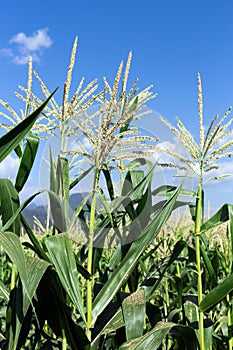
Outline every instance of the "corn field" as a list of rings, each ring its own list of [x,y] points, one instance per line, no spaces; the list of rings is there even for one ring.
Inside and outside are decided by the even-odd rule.
[[[201,76],[197,78],[198,92],[199,140],[195,139],[179,118],[175,127],[162,117],[162,122],[173,132],[186,149],[187,157],[160,146],[158,134],[154,137],[143,134],[133,124],[134,120],[145,117],[147,103],[156,96],[151,86],[140,91],[137,81],[128,89],[128,79],[132,56],[131,52],[125,65],[121,62],[112,85],[104,78],[101,92],[96,79],[86,85],[83,77],[78,84],[75,92],[71,97],[71,86],[78,42],[76,37],[72,50],[61,102],[56,100],[57,89],[52,92],[33,68],[32,59],[28,64],[28,83],[26,87],[20,86],[17,96],[25,105],[24,111],[16,112],[7,102],[0,100],[1,106],[6,110],[0,114],[4,122],[0,126],[5,133],[0,139],[0,163],[13,151],[19,160],[16,179],[0,178],[0,348],[9,350],[32,349],[111,350],[115,349],[126,350],[172,350],[177,349],[198,350],[233,349],[232,302],[233,278],[233,204],[225,204],[212,216],[205,219],[204,199],[206,174],[221,167],[220,160],[231,158],[233,146],[230,109],[221,117],[215,116],[206,131],[204,125]],[[50,137],[59,139],[58,155],[54,155],[51,148],[47,154],[48,172],[43,175],[47,177],[49,189],[40,189],[25,200],[20,200],[21,191],[26,187],[32,169],[38,161],[40,147]],[[44,224],[37,221],[37,226],[31,227],[24,215],[24,210],[36,197],[47,195],[48,221]],[[181,184],[177,186],[166,184],[154,188],[152,180],[157,166],[177,169]],[[91,175],[90,191],[70,213],[70,196],[83,180]],[[190,173],[198,179],[198,187],[193,191],[186,189],[184,179]],[[151,161],[155,150],[171,157],[171,162]],[[40,85],[42,98],[33,91],[33,79]],[[212,180],[219,181],[229,175],[224,173]],[[178,209],[180,213],[177,223],[175,217]]]

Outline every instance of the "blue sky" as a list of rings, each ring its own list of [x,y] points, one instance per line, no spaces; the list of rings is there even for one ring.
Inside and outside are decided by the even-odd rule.
[[[233,23],[232,19],[233,7],[232,1],[195,1],[151,0],[142,2],[137,0],[87,1],[40,1],[34,2],[13,0],[1,3],[0,40],[0,98],[7,101],[17,109],[18,103],[14,93],[18,84],[25,85],[27,80],[27,67],[24,63],[28,54],[34,55],[34,67],[51,90],[57,86],[62,87],[66,74],[70,53],[75,36],[79,37],[78,53],[73,85],[84,75],[87,81],[106,76],[111,82],[121,60],[126,61],[128,53],[132,49],[133,59],[130,78],[131,82],[138,76],[140,89],[152,84],[154,85],[153,91],[158,93],[158,97],[149,103],[150,107],[174,124],[176,115],[180,117],[187,127],[197,136],[198,126],[197,93],[197,73],[201,72],[204,95],[204,112],[205,124],[209,124],[215,113],[222,115],[233,102]],[[218,184],[219,192],[212,186],[207,186],[207,194],[215,210],[224,202],[232,202],[232,179]],[[145,128],[156,133],[150,124],[146,124]],[[229,165],[232,171],[233,166]]]

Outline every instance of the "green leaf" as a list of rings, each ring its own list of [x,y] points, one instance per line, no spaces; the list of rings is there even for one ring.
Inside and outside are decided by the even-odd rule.
[[[144,186],[146,183],[146,178],[143,171],[139,170],[130,170],[132,171],[128,171],[125,177],[122,190],[122,196],[130,195],[129,194],[131,191],[132,193],[134,188],[135,190],[137,186],[143,182]],[[144,191],[143,190],[142,188],[140,192]]]
[[[119,217],[121,220],[126,211],[132,222],[129,235],[124,242],[126,245],[127,240],[131,242],[135,232],[141,232],[143,228],[148,221],[151,211],[150,203],[151,204],[148,187],[151,185],[151,181],[153,176],[153,171],[156,164],[153,165],[151,162],[145,162],[148,166],[149,170],[146,176],[144,176],[144,173],[140,171],[128,171],[126,177],[123,187],[122,192],[124,195],[118,197],[114,199],[109,203],[106,202],[104,203],[107,214],[109,218],[107,223],[106,220],[101,220],[101,224],[105,231],[95,231],[95,235],[94,244],[97,246],[103,245],[103,241],[106,234],[106,227],[109,227],[110,222],[112,226],[112,218],[108,215],[113,212],[114,227],[118,219],[116,209],[122,210]],[[143,206],[147,197],[149,202],[146,202],[146,207],[144,211]],[[136,210],[134,208],[133,203],[138,203],[138,206]],[[143,211],[143,214],[142,213],[138,219],[137,216]],[[140,219],[142,224],[140,227]]]
[[[22,154],[23,156],[22,151],[20,145],[18,145],[14,150],[16,154],[18,157],[18,158],[22,158]]]
[[[48,191],[50,201],[50,205],[54,223],[55,227],[57,228],[59,232],[65,232],[67,229],[66,219],[65,217],[63,208],[62,203],[59,197],[56,193],[52,191]]]
[[[139,289],[139,290],[132,294],[127,297],[123,300],[122,307],[125,323],[126,337],[127,341],[137,338],[143,335],[144,320],[145,314],[145,298],[144,291],[143,289]]]
[[[128,170],[132,170],[136,168],[140,167],[144,165],[147,165],[149,169],[150,168],[152,167],[152,162],[151,162],[144,158],[137,158],[133,160],[126,165],[126,166]]]
[[[3,231],[11,230],[10,229],[11,226],[22,211],[37,195],[45,191],[39,191],[30,197],[21,204],[14,213],[4,225],[1,229]],[[15,190],[13,190],[16,195],[16,192],[18,197],[18,194],[13,185],[12,185],[14,189]]]
[[[29,134],[27,138],[27,140],[23,155],[17,175],[15,183],[15,188],[19,193],[22,189],[28,178],[35,160],[38,148],[39,142],[39,138],[34,135],[30,134]]]
[[[23,286],[25,289],[28,298],[30,299],[32,292],[31,292],[33,284],[30,287],[28,284],[28,279],[31,284],[30,278],[33,279],[37,275],[33,276],[34,272],[30,276],[30,272],[33,267],[29,266],[31,262],[30,259],[25,257],[24,251],[21,242],[19,238],[15,233],[9,232],[0,232],[0,243],[3,249],[12,261],[17,267]],[[40,264],[44,266],[48,266],[48,262],[43,261],[41,262],[37,258],[33,258],[36,260],[33,262]],[[40,272],[38,264],[37,266],[38,270],[38,275]]]
[[[92,166],[86,170],[79,176],[70,184],[70,190],[76,186],[85,176],[87,176],[94,167],[94,165]]]
[[[153,219],[149,225],[145,228],[141,234],[140,238],[133,242],[129,250],[123,259],[120,264],[114,271],[111,276],[111,277],[97,295],[93,303],[93,310],[92,315],[94,324],[98,316],[104,309],[112,299],[122,285],[126,282],[139,259],[145,248],[156,236],[160,231],[165,222],[167,221],[173,209],[176,200],[179,193],[180,187],[178,187],[171,198],[167,201],[164,207]]]
[[[188,350],[195,350],[199,349],[199,345],[196,334],[195,330],[190,326],[178,325],[177,325],[171,330],[171,334],[173,338],[176,334],[178,338],[182,338],[184,342],[185,347],[184,348]],[[205,349],[209,349],[207,346]],[[174,330],[174,335],[173,333]]]
[[[211,283],[215,286],[217,285],[217,277],[215,271],[213,267],[210,259],[203,244],[200,244],[201,255],[202,255],[204,262],[209,274],[211,279]]]
[[[176,333],[180,334],[184,341],[187,347],[186,348],[190,350],[197,350],[197,345],[196,336],[194,331],[191,327],[179,325],[171,322],[158,322],[156,326],[152,330],[148,332],[144,335],[134,340],[129,341],[120,346],[119,350],[140,350],[151,349],[155,350],[159,348],[164,340],[168,333],[174,329],[176,330]]]
[[[63,286],[70,298],[73,303],[77,308],[77,309],[86,325],[86,319],[82,303],[82,298],[81,298],[79,278],[75,257],[70,244],[69,239],[66,234],[61,234],[54,236],[50,237],[45,240],[45,244],[48,250],[51,260],[55,267],[57,273]]]
[[[8,225],[8,229],[13,232],[19,236],[20,232],[20,222],[18,214],[19,202],[18,192],[16,190],[14,186],[10,180],[8,179],[0,179],[0,213],[3,227],[10,219],[10,225]]]
[[[221,302],[226,296],[228,294],[233,290],[233,273],[228,277],[226,278],[205,296],[200,304],[200,309],[204,312],[212,310],[214,306]]]
[[[8,156],[18,145],[24,138],[26,135],[30,130],[41,113],[49,101],[56,91],[57,89],[34,111],[34,112],[27,117],[15,127],[8,132],[7,134],[3,135],[0,139],[0,162]]]
[[[45,251],[40,244],[36,236],[26,220],[22,214],[21,215],[21,221],[26,232],[28,236],[31,241],[33,246],[33,250],[35,251],[39,258],[41,258],[47,261],[50,259],[47,256]]]
[[[69,226],[67,232],[71,234],[77,223],[78,218],[80,214],[83,210],[83,209],[87,202],[90,198],[92,195],[91,191],[80,203],[74,211],[71,219],[70,220]]]
[[[67,296],[61,284],[56,271],[50,268],[46,272],[43,277],[37,291],[35,307],[37,316],[40,324],[43,326],[47,322],[48,326],[57,337],[61,338],[65,335],[69,349],[76,350],[90,350],[89,342],[85,334],[85,327],[82,321],[80,326],[75,318],[74,321],[74,315],[73,304],[70,306],[67,305]]]
[[[137,108],[138,104],[138,100],[139,100],[138,96],[136,96],[132,104],[129,108],[128,110],[128,114],[131,114],[135,112]]]
[[[50,190],[56,193],[57,195],[58,193],[58,185],[55,173],[55,165],[53,159],[51,148],[50,149]]]
[[[29,304],[33,297],[41,280],[42,277],[47,269],[51,264],[48,262],[40,259],[36,257],[32,257],[28,256],[25,259],[26,263],[27,275],[27,289],[29,293],[29,295],[28,295],[24,293],[23,308],[24,314],[26,314],[26,312],[29,306]]]
[[[125,323],[123,315],[122,307],[119,304],[121,303],[113,302],[115,303],[111,302],[107,307],[98,319],[93,331],[92,335],[93,335],[92,345],[95,350],[95,345],[99,343],[99,338],[104,334],[108,334],[115,333],[117,329],[118,329],[125,326]]]
[[[2,281],[0,281],[0,298],[4,300],[6,302],[10,301],[9,300],[9,294],[10,294],[8,289],[6,287]]]
[[[64,212],[66,221],[68,221],[69,211],[69,164],[67,158],[63,157],[60,156],[60,154],[58,158],[60,165],[61,169],[61,173],[62,191],[62,196],[64,203]]]
[[[129,341],[120,346],[119,350],[140,350],[151,349],[155,350],[159,348],[163,340],[169,332],[175,325],[174,323],[168,322],[159,322],[152,330],[148,332],[144,335],[134,340]]]
[[[162,185],[155,189],[152,193],[152,195],[164,196],[167,197],[171,196],[174,191],[176,190],[176,186],[168,185]],[[181,189],[180,194],[180,196],[185,197],[196,197],[196,193],[193,191],[185,189]]]
[[[93,344],[97,344],[99,337],[103,334],[107,334],[115,332],[118,329],[125,326],[125,320],[123,316],[122,307],[120,307],[114,310],[114,303],[110,303],[106,308],[101,314],[97,321],[96,327],[98,330],[98,333],[94,328],[93,337]],[[175,246],[167,264],[166,263],[164,267],[160,274],[159,278],[156,282],[154,286],[142,286],[145,292],[145,296],[146,302],[152,297],[164,276],[167,270],[176,259],[187,244],[183,241],[178,241]],[[116,265],[118,265],[119,258],[117,254],[116,258],[113,259],[115,261],[110,265],[109,263],[109,269],[114,270]],[[114,254],[119,252],[121,252],[119,247],[115,250]],[[110,264],[112,262],[111,258]]]
[[[231,204],[224,204],[217,212],[216,214],[215,214],[207,221],[201,226],[201,232],[204,232],[214,228],[227,221],[233,216],[233,205]]]
[[[42,276],[49,265],[48,262],[43,261],[36,258],[25,257],[22,245],[19,238],[15,233],[9,232],[0,232],[0,243],[3,249],[12,261],[17,267],[22,284],[23,288],[21,292],[20,303],[16,297],[15,303],[18,304],[10,306],[14,309],[20,308],[21,311],[19,311],[23,318],[26,314],[29,306]],[[10,337],[10,342],[13,341],[14,345],[10,344],[8,349],[15,349],[18,339],[23,320],[18,317],[16,312],[13,316],[10,312],[10,316],[7,317],[16,317],[17,319],[14,324],[15,329],[13,333],[14,337]]]
[[[152,210],[152,200],[151,191],[151,187],[150,184],[140,200],[136,209],[136,214],[138,218],[140,215],[140,223],[141,229],[144,229],[149,222],[151,216]]]
[[[23,248],[19,238],[15,233],[9,232],[1,232],[0,230],[0,244],[13,263],[17,266],[22,282],[26,287],[27,289],[27,272],[26,265]]]
[[[228,234],[230,241],[230,249],[231,257],[230,268],[230,272],[233,272],[233,260],[232,262],[233,256],[233,210],[229,210],[229,224],[227,228],[228,232]]]
[[[7,331],[8,334],[7,339],[7,343],[8,349],[12,349],[21,348],[23,340],[24,342],[30,330],[25,323],[25,319],[30,305],[35,294],[42,277],[50,264],[46,262],[35,257],[25,257],[26,268],[27,278],[27,293],[21,286],[20,282],[11,293],[11,298],[10,303],[8,307],[7,314],[7,324],[8,322]],[[19,340],[20,334],[23,334],[23,338],[21,337],[19,345]]]
[[[129,117],[120,129],[120,133],[124,132],[124,131],[128,130],[128,128],[133,118],[132,114],[136,111],[138,103],[138,97],[137,95],[133,102],[131,106],[129,107],[128,112],[127,112],[130,117]]]
[[[165,274],[167,270],[173,263],[177,258],[186,246],[187,245],[185,241],[181,240],[176,243],[171,255],[167,263],[167,264],[164,265],[164,267],[160,273],[159,277],[156,281],[154,285],[150,286],[144,286],[145,291],[146,301],[148,301],[153,295],[157,289]]]
[[[109,222],[110,222],[112,227],[114,226],[113,220],[110,210],[107,199],[106,199],[105,195],[99,187],[97,190],[98,196],[102,205],[103,205],[104,210],[104,214],[106,214],[108,218]]]
[[[105,177],[106,182],[109,195],[111,200],[115,199],[114,198],[114,189],[111,176],[109,170],[107,169],[102,169],[102,171]]]
[[[189,323],[194,323],[198,322],[198,317],[199,319],[198,312],[198,304],[197,306],[198,300],[196,295],[185,295],[183,303],[183,310],[185,314],[185,316]]]

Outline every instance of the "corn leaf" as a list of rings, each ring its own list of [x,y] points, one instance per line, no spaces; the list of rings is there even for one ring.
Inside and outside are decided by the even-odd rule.
[[[122,285],[122,284],[126,282],[130,275],[134,267],[137,263],[141,255],[145,248],[156,236],[160,231],[162,227],[169,217],[173,209],[176,200],[179,193],[180,187],[174,192],[173,196],[169,199],[163,209],[155,217],[148,226],[143,231],[139,239],[133,242],[128,252],[123,259],[120,264],[117,268],[112,274],[110,280],[108,280],[95,299],[93,305],[93,311],[92,315],[94,324],[98,316],[104,309],[112,299]]]
[[[20,222],[17,212],[18,214],[19,202],[19,198],[18,193],[12,183],[9,179],[0,179],[0,214],[2,222],[2,227],[10,221],[10,225],[8,225],[8,229],[12,232],[19,236],[20,232]]]
[[[108,334],[114,332],[119,328],[125,326],[125,321],[123,315],[122,309],[119,305],[114,311],[113,302],[106,307],[106,308],[97,320],[97,323],[93,331],[93,344],[97,343],[99,338],[103,334]],[[160,284],[167,270],[177,258],[183,250],[187,245],[187,243],[183,241],[178,241],[175,246],[171,255],[168,260],[167,264],[165,264],[163,269],[160,273],[160,277],[156,281],[153,286],[147,286],[146,279],[142,287],[144,288],[146,301],[149,301],[153,296]],[[109,265],[113,271],[119,260],[119,254],[120,250],[116,249],[115,253],[117,253],[117,256],[112,258]],[[98,333],[96,330],[97,327]]]
[[[36,302],[35,306],[36,310],[36,314],[41,325],[46,322],[55,335],[60,338],[64,337],[64,332],[67,342],[68,348],[75,350],[90,350],[89,342],[85,334],[85,328],[83,324],[79,325],[73,317],[74,314],[73,305],[69,306],[67,304],[66,294],[62,286],[55,269],[50,268],[45,273],[38,288]]]
[[[174,191],[176,190],[176,186],[168,185],[162,185],[155,189],[152,193],[152,195],[164,196],[167,197],[171,196]],[[180,196],[185,197],[196,197],[196,193],[193,191],[185,189],[181,189],[180,194]]]
[[[70,185],[70,190],[74,188],[85,176],[87,176],[94,167],[95,166],[92,166],[86,170],[85,171],[81,173],[81,175],[76,178]]]
[[[30,330],[27,326],[26,317],[29,307],[35,294],[42,277],[50,264],[48,262],[35,258],[29,257],[25,257],[25,260],[27,272],[27,293],[22,286],[20,281],[12,292],[10,301],[7,312],[7,346],[9,350],[12,349],[20,348],[23,346],[27,336]]]
[[[54,236],[50,237],[45,240],[45,244],[48,250],[50,258],[54,266],[62,284],[74,305],[76,306],[83,320],[86,325],[86,319],[84,311],[82,304],[82,300],[80,291],[80,287],[78,271],[76,265],[75,256],[70,245],[69,238],[64,234]]]
[[[6,302],[10,301],[9,300],[9,294],[10,294],[8,289],[1,280],[0,283],[0,299],[2,299]]]
[[[143,289],[139,289],[139,290],[125,298],[123,301],[122,306],[123,314],[125,322],[126,337],[127,341],[140,337],[143,335],[144,320],[145,314],[145,298],[144,291]]]
[[[233,217],[233,205],[231,204],[224,204],[214,215],[201,226],[201,232],[204,232],[214,228],[227,221],[232,217]]]
[[[59,232],[65,232],[67,229],[66,219],[62,204],[60,197],[56,193],[52,191],[48,191],[50,201],[50,205],[54,223],[55,227],[57,228]]]
[[[59,156],[59,160],[61,171],[61,175],[62,191],[62,195],[64,203],[64,212],[66,221],[68,221],[69,211],[69,164],[67,158],[66,158]]]
[[[148,281],[146,279],[143,284],[144,284],[145,293],[146,301],[148,301],[153,295],[156,291],[165,274],[167,270],[173,263],[175,261],[186,246],[187,244],[185,241],[181,240],[175,244],[175,245],[171,255],[168,260],[167,264],[164,265],[164,267],[160,273],[159,277],[157,278],[155,283],[151,286],[150,285],[148,286],[146,282]]]
[[[42,193],[44,191],[39,191],[30,197],[26,200],[19,206],[17,208],[12,215],[0,230],[5,231],[10,230],[11,226],[14,222],[19,216],[19,215],[23,210],[37,195]],[[16,192],[18,197],[18,194],[14,187],[13,185],[12,185],[14,189],[13,191],[16,196]]]
[[[150,331],[148,332],[144,335],[134,340],[129,341],[123,344],[119,349],[120,350],[140,350],[151,349],[155,350],[159,348],[163,340],[169,332],[175,325],[174,323],[164,322],[160,322]]]
[[[29,176],[36,157],[37,152],[39,144],[39,138],[34,135],[30,134],[29,134],[27,138],[27,140],[22,159],[20,163],[20,166],[16,177],[15,186],[16,190],[19,192],[21,191]]]
[[[0,163],[4,159],[14,150],[27,134],[30,130],[41,113],[49,101],[56,91],[57,89],[37,108],[37,109],[20,123],[6,134],[1,137],[0,140]]]
[[[212,310],[215,306],[223,300],[226,296],[228,294],[233,290],[233,274],[230,275],[230,276],[226,278],[213,289],[205,296],[200,304],[200,309],[204,312]]]
[[[49,260],[48,256],[47,256],[45,251],[41,245],[33,231],[28,223],[22,214],[21,215],[21,222],[23,225],[24,229],[32,243],[34,252],[38,255],[38,257],[45,260],[45,261],[49,261]]]
[[[110,173],[108,169],[102,169],[102,171],[104,175],[106,182],[107,187],[110,198],[112,201],[114,198],[114,187],[112,181],[112,179]]]
[[[171,322],[159,322],[152,330],[148,332],[144,335],[134,340],[129,341],[120,346],[119,350],[140,350],[151,349],[155,350],[159,348],[168,333],[174,329],[176,329],[177,333],[183,338],[186,345],[189,350],[197,350],[197,345],[196,336],[194,330],[190,327],[177,325]]]

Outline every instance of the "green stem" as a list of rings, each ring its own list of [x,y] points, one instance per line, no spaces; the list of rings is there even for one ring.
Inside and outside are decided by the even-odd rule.
[[[95,213],[96,209],[97,193],[97,188],[99,180],[99,170],[97,169],[94,176],[93,191],[93,195],[91,205],[90,219],[89,234],[89,243],[88,254],[87,267],[87,271],[92,275],[93,249],[94,228],[95,226]],[[92,280],[87,280],[87,322],[89,329],[92,325]],[[89,336],[91,335],[88,332]]]
[[[165,281],[165,290],[166,300],[165,307],[166,321],[168,321],[168,312],[170,304],[169,291],[169,289],[168,276]],[[169,349],[170,349],[172,345],[171,338],[170,340],[168,336],[167,339],[167,344],[166,348]]]
[[[200,240],[200,233],[202,218],[202,178],[201,176],[198,191],[196,210],[195,231],[195,238],[196,260],[197,267],[198,281],[198,303],[200,306],[200,304],[202,300],[202,274],[201,267]],[[204,333],[204,316],[203,312],[199,309],[199,334],[200,350],[205,350]]]
[[[67,348],[67,339],[66,338],[65,331],[66,330],[62,329],[62,350],[66,350]]]
[[[11,277],[10,290],[13,290],[15,286],[17,274],[17,267],[14,263],[12,266],[11,273]]]
[[[231,317],[231,303],[229,294],[228,293],[227,298],[226,296],[228,306],[227,311],[227,317],[228,331],[228,335],[229,339],[228,342],[228,346],[229,350],[232,350],[233,348],[233,339],[231,335],[232,320]]]

